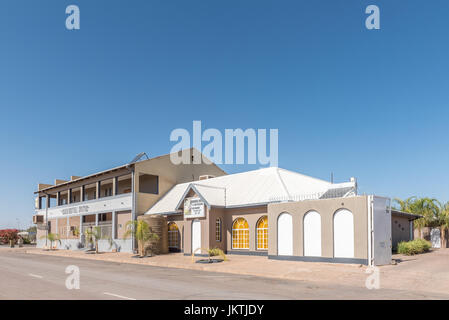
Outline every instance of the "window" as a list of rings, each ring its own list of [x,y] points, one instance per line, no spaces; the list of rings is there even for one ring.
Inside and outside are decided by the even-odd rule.
[[[171,248],[178,248],[179,246],[179,230],[177,225],[173,222],[170,222],[168,226],[168,246]]]
[[[146,174],[140,174],[139,177],[139,192],[143,193],[158,194],[158,176]]]
[[[247,221],[243,218],[239,218],[234,221],[232,229],[232,248],[235,249],[249,249],[249,227]]]
[[[268,250],[268,218],[267,216],[263,216],[258,220],[256,232],[257,236],[257,249],[260,250]]]
[[[216,242],[221,242],[222,238],[221,227],[221,220],[222,219],[218,218],[216,220],[215,230]]]

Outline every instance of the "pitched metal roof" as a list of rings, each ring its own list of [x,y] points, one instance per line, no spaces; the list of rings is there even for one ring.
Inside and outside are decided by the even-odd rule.
[[[208,207],[212,206],[225,207],[227,208],[266,204],[271,202],[288,201],[297,201],[300,197],[318,199],[330,192],[336,193],[340,189],[339,196],[344,196],[351,188],[355,190],[355,182],[350,182],[339,184],[335,184],[287,170],[275,167],[267,168],[222,176],[215,178],[176,185],[169,191],[151,208],[145,214],[165,214],[178,212],[184,198],[191,189],[201,197]]]

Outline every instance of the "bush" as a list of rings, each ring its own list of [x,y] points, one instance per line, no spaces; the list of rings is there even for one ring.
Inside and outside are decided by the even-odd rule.
[[[225,262],[227,259],[225,253],[220,249],[218,248],[208,249],[209,258],[216,256],[221,256]]]
[[[422,253],[427,252],[429,251],[431,247],[431,243],[429,241],[422,239],[416,239],[411,241],[405,242],[400,242],[398,245],[398,253],[408,255],[413,255]]]
[[[10,240],[12,240],[16,241],[18,239],[18,235],[19,230],[15,229],[2,229],[4,230],[0,230],[0,243],[6,244],[9,243]]]

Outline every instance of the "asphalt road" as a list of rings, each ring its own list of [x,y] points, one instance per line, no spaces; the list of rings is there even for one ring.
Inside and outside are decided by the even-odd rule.
[[[119,300],[150,299],[287,299],[404,299],[449,298],[445,296],[428,296],[422,293],[380,289],[376,290],[369,290],[364,287],[339,286],[259,277],[189,270],[165,268],[61,257],[29,254],[18,252],[0,252],[0,299],[87,299],[91,300],[115,299]],[[79,267],[80,273],[80,289],[67,289],[65,284],[68,276],[65,272],[68,265],[75,265]]]

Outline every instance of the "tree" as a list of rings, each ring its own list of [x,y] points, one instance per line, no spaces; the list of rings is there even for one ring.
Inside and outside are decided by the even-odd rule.
[[[441,205],[437,199],[425,197],[423,198],[417,198],[416,195],[403,200],[397,198],[393,200],[399,205],[399,210],[406,212],[417,214],[423,217],[414,221],[414,226],[418,229],[419,233],[419,237],[422,238],[422,228],[435,226],[439,224]]]
[[[125,226],[126,231],[123,238],[127,238],[132,234],[138,242],[138,250],[140,257],[144,257],[146,253],[146,244],[151,241],[155,241],[159,240],[159,236],[157,234],[153,233],[151,228],[146,221],[141,220],[128,221]]]
[[[53,250],[53,243],[57,241],[58,242],[61,244],[61,241],[58,234],[50,233],[48,233],[48,234],[41,237],[41,239],[48,239],[46,240],[50,241],[50,250]]]
[[[396,198],[393,200],[397,205],[398,203],[399,207],[395,206],[394,207],[400,211],[412,213],[410,210],[410,207],[413,203],[417,197],[416,196],[412,196],[404,200],[398,199],[400,198]]]
[[[19,230],[15,229],[2,229],[4,230],[0,230],[0,242],[5,243],[11,242],[12,241],[16,241],[18,237],[18,234]]]
[[[90,228],[85,230],[86,242],[89,244],[94,244],[95,248],[95,253],[99,253],[99,249],[98,242],[101,238],[101,228],[98,226],[94,226],[96,227]]]

